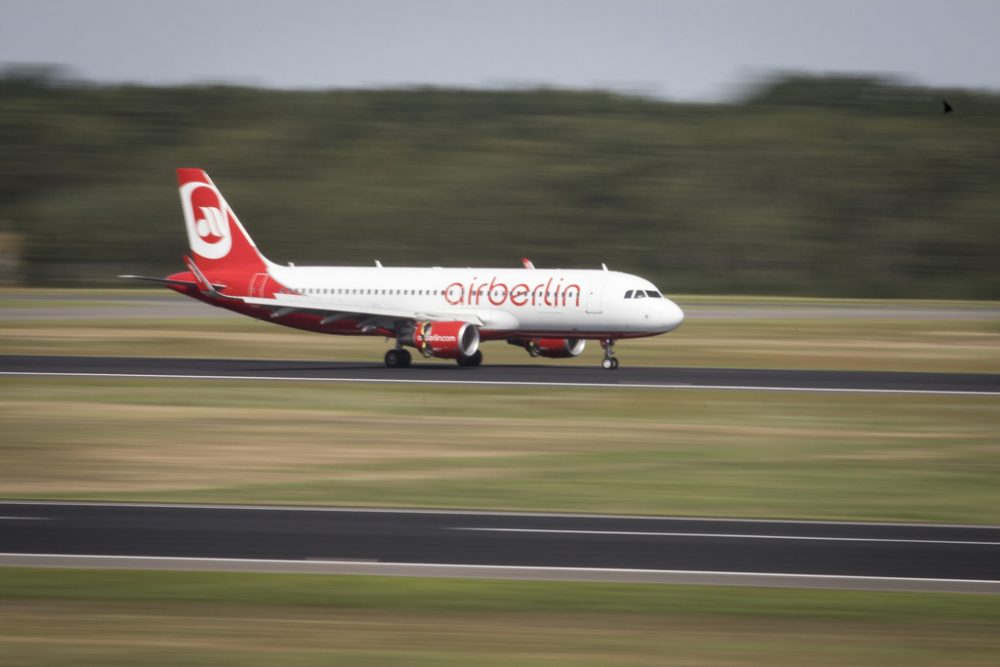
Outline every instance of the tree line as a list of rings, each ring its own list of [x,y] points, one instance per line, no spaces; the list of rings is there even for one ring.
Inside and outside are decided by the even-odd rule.
[[[117,272],[165,273],[179,270],[186,245],[173,169],[189,165],[207,169],[264,253],[277,262],[343,264],[516,266],[527,255],[539,266],[608,267],[651,277],[665,292],[1000,299],[1000,93],[927,89],[870,77],[781,75],[757,84],[737,100],[716,104],[685,104],[600,91],[411,89],[282,91],[223,85],[166,87],[92,85],[44,68],[7,68],[0,76],[0,253],[19,253],[15,279],[24,285],[113,284]],[[942,114],[942,100],[947,98],[955,112]]]

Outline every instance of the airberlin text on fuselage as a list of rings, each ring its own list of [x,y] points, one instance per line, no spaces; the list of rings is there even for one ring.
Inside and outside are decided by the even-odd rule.
[[[468,285],[458,282],[451,283],[445,290],[445,299],[451,305],[483,305],[487,303],[494,306],[501,306],[509,302],[514,307],[543,306],[555,307],[568,305],[579,307],[581,288],[576,284],[563,284],[564,279],[560,278],[553,286],[555,279],[551,277],[544,283],[538,283],[532,287],[525,283],[519,283],[510,287],[494,277],[488,282],[482,281],[477,285],[478,278],[474,278]]]

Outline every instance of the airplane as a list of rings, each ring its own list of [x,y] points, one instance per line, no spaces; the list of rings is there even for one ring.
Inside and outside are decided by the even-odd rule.
[[[424,358],[454,359],[460,367],[476,367],[484,361],[480,342],[502,340],[526,350],[532,357],[565,358],[580,356],[587,340],[599,340],[603,350],[602,367],[610,370],[620,367],[615,352],[616,340],[654,336],[675,330],[683,321],[685,313],[650,282],[637,276],[611,270],[538,270],[527,257],[522,268],[386,268],[377,259],[371,267],[285,266],[273,263],[261,253],[205,170],[183,167],[177,171],[181,202],[191,254],[183,258],[188,270],[162,278],[133,275],[119,277],[156,282],[189,297],[257,319],[303,330],[339,335],[377,335],[395,341],[384,357],[386,367],[407,368],[413,359],[407,347],[416,349]]]

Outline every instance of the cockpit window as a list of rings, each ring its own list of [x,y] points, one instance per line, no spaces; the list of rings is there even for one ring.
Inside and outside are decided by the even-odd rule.
[[[654,290],[646,290],[646,293],[649,297],[654,298],[662,298],[662,296],[658,291]]]
[[[628,290],[625,294],[625,299],[631,299],[633,294],[633,290]]]
[[[635,298],[645,298],[646,294],[643,290],[635,290],[634,297]]]

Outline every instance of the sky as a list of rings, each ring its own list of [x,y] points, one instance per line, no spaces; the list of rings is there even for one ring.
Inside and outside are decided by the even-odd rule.
[[[1000,89],[1000,0],[468,0],[281,0],[171,0],[167,2],[132,0],[0,0],[0,65],[52,63],[67,66],[74,77],[93,81],[156,84],[228,82],[275,88],[341,88],[402,86],[603,88],[676,100],[716,101],[734,97],[748,85],[777,71],[889,74],[920,85]]]

